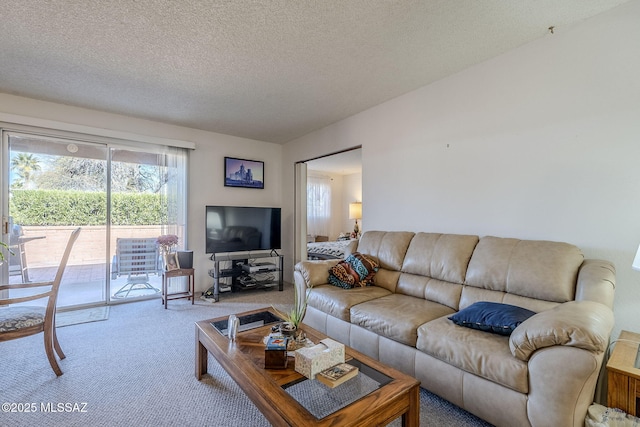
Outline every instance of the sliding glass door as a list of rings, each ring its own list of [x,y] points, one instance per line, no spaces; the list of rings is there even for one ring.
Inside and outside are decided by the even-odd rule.
[[[8,241],[14,254],[8,257],[9,283],[39,282],[52,280],[71,231],[79,225],[83,228],[70,257],[69,265],[60,288],[58,299],[59,306],[89,305],[104,302],[106,298],[105,283],[107,180],[107,146],[13,132],[8,132],[5,136],[8,149],[8,193]]]
[[[159,297],[162,263],[157,252],[155,241],[159,235],[171,233],[179,236],[181,246],[185,245],[186,167],[186,151],[181,149],[149,146],[139,149],[104,143],[46,136],[25,132],[3,131],[3,177],[2,206],[4,223],[2,239],[10,245],[13,253],[1,267],[10,284],[52,280],[69,234],[78,226],[82,231],[72,253],[60,288],[58,307],[67,307],[102,304],[134,298],[139,299]],[[149,250],[148,271],[131,268],[141,253],[123,257],[118,248],[145,241]]]
[[[165,234],[177,235],[180,246],[184,245],[186,215],[184,210],[186,189],[184,187],[185,155],[183,150],[172,150],[161,153],[151,153],[144,151],[118,148],[111,150],[110,245],[112,249],[110,290],[109,294],[112,299],[142,298],[155,296],[160,292],[163,264],[156,240],[158,236]],[[172,281],[170,285],[181,285]]]

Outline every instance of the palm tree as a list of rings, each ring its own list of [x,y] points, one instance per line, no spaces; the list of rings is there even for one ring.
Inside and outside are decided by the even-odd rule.
[[[41,167],[39,163],[39,159],[32,154],[24,153],[20,153],[11,159],[11,169],[16,171],[17,176],[23,181],[18,185],[29,189],[30,183],[31,183],[35,172],[40,171]]]

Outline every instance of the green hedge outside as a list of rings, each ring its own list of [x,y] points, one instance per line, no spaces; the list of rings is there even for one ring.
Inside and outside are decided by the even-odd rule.
[[[13,223],[28,226],[81,226],[102,225],[106,224],[106,193],[54,190],[12,190],[10,200],[10,212],[13,218]],[[167,205],[159,194],[137,193],[113,193],[111,198],[112,204],[112,225],[154,225],[167,223]]]

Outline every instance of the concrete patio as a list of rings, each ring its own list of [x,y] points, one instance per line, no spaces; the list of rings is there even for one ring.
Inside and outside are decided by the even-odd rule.
[[[58,296],[58,307],[62,308],[99,303],[105,303],[105,283],[106,279],[105,264],[87,264],[85,265],[68,265],[64,274]],[[110,281],[110,292],[112,302],[116,302],[135,299],[161,298],[159,291],[162,286],[162,275],[149,275],[149,284],[158,290],[158,292],[146,289],[133,289],[126,298],[114,298],[113,294],[127,284],[127,277],[121,277]],[[40,267],[38,268],[29,268],[29,275],[32,282],[44,282],[53,280],[57,267]],[[184,285],[178,280],[170,280],[169,285],[169,293],[180,291]],[[13,290],[11,294],[13,296],[32,294],[33,290]],[[21,283],[21,276],[10,276],[10,283]]]
[[[136,299],[161,298],[159,291],[162,286],[162,274],[150,274],[148,282],[154,289],[140,289],[142,286],[134,286],[132,291],[125,297],[126,291],[116,297],[113,296],[128,283],[128,277],[124,275],[114,279],[107,275],[105,244],[106,229],[102,226],[84,226],[80,235],[73,249],[62,280],[58,298],[58,308],[105,303],[107,291],[112,302]],[[27,280],[31,282],[44,282],[53,280],[58,266],[59,258],[63,251],[70,233],[76,227],[49,227],[23,226],[24,236],[30,238],[37,238],[24,244],[26,273],[24,277],[21,273],[20,259],[18,255],[9,257],[10,269],[9,283],[17,284]],[[136,227],[126,226],[111,226],[112,236],[110,244],[112,253],[109,258],[111,261],[116,245],[116,238],[121,237],[129,238],[134,237],[154,238],[161,234],[161,225]],[[169,293],[180,292],[185,285],[181,277],[169,280]],[[12,291],[11,296],[27,295],[33,292],[29,290]],[[17,254],[17,245],[11,248]],[[108,282],[108,290],[104,285]]]

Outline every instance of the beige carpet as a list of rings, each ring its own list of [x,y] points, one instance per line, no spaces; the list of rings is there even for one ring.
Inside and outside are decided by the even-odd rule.
[[[159,299],[110,306],[109,321],[85,323],[58,329],[58,339],[67,357],[59,363],[64,375],[56,377],[49,365],[43,349],[42,334],[0,343],[0,401],[11,403],[34,403],[35,412],[9,412],[0,414],[0,427],[82,427],[177,426],[270,427],[268,422],[213,357],[208,357],[208,374],[199,382],[195,377],[195,329],[194,322],[271,305],[284,310],[291,308],[293,293],[291,285],[287,285],[284,291],[255,291],[222,295],[218,303],[210,303],[197,299],[195,305],[186,300],[170,301],[166,311]],[[420,426],[425,427],[488,427],[482,421],[425,390],[420,391]],[[390,427],[400,427],[400,420],[395,420]]]
[[[61,327],[84,323],[107,320],[109,315],[109,306],[102,306],[100,307],[96,307],[85,309],[62,312],[56,312],[56,327]]]

